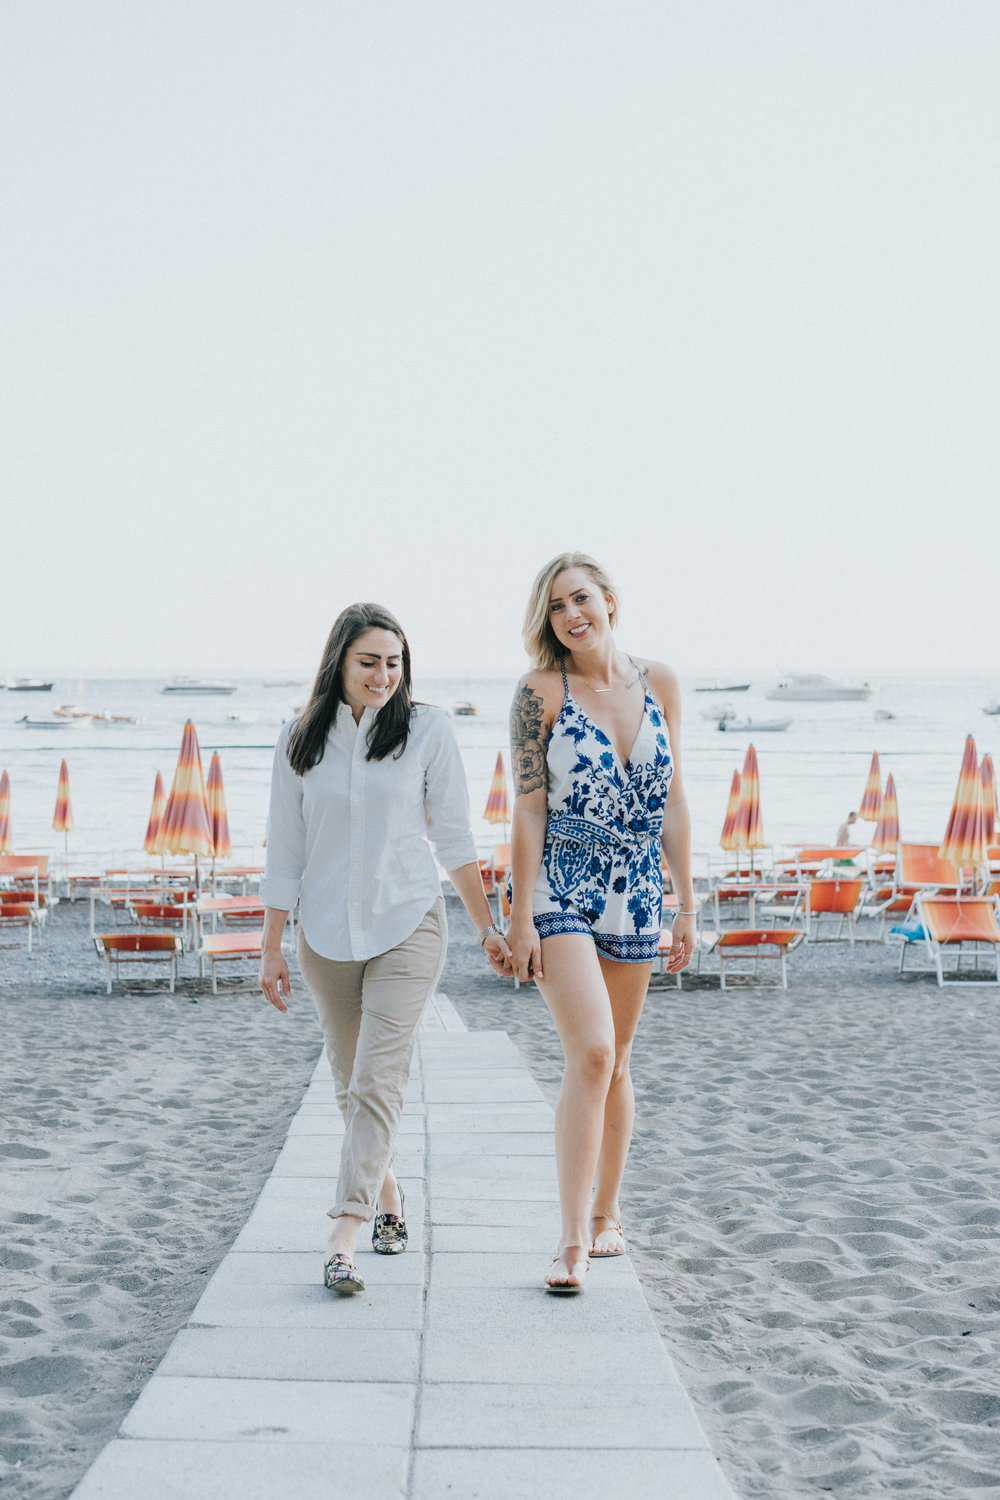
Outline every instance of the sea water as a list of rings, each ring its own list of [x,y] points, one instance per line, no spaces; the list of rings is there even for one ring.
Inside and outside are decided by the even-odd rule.
[[[308,683],[267,684],[261,675],[237,679],[237,691],[228,697],[163,694],[163,678],[57,678],[51,693],[0,692],[0,768],[10,772],[14,849],[60,854],[67,842],[71,863],[80,869],[147,859],[141,852],[158,770],[169,793],[185,718],[194,719],[206,774],[213,750],[220,754],[234,857],[241,863],[262,863],[273,747],[281,726],[308,697]],[[831,841],[846,814],[860,805],[873,750],[879,752],[882,775],[893,773],[899,801],[901,833],[907,841],[938,842],[943,836],[960,769],[965,736],[974,733],[980,754],[1000,748],[1000,717],[983,715],[983,707],[1000,690],[1000,682],[970,677],[931,678],[917,676],[880,679],[867,702],[773,702],[765,697],[774,679],[753,681],[749,691],[730,695],[695,692],[700,680],[682,679],[684,784],[691,809],[696,869],[715,859],[731,781],[752,738],[757,752],[765,834],[773,845]],[[417,678],[414,696],[449,710],[468,776],[474,833],[484,852],[510,835],[482,819],[498,751],[509,769],[507,722],[514,680],[507,676]],[[53,709],[68,702],[98,713],[140,715],[141,724],[96,723],[65,730],[36,730],[16,722],[23,716],[51,718]],[[741,717],[793,719],[786,732],[723,732],[702,713],[728,701]],[[51,828],[62,758],[67,760],[76,828],[66,839]],[[478,714],[464,718],[451,712],[461,700],[477,705]],[[870,839],[873,825],[858,823],[859,843]],[[877,720],[880,708],[895,717]]]

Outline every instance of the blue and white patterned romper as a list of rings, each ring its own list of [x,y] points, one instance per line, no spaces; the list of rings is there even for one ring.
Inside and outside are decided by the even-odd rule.
[[[673,772],[667,726],[661,710],[650,696],[643,671],[639,670],[645,694],[644,712],[628,762],[623,766],[609,739],[572,697],[563,661],[564,703],[547,745],[548,784],[547,797],[548,815],[543,855],[533,897],[533,921],[542,938],[571,931],[591,935],[598,950],[613,961],[648,962],[655,959],[660,938],[662,883],[660,841],[663,813]]]

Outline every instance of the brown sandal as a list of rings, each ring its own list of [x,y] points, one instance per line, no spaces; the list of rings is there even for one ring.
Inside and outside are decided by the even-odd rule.
[[[605,1227],[593,1234],[590,1252],[590,1256],[597,1259],[608,1258],[619,1258],[627,1253],[624,1241],[622,1227],[620,1218],[616,1219],[608,1215],[596,1214],[591,1217],[591,1223],[603,1220]],[[608,1249],[600,1250],[593,1248],[599,1235],[613,1231],[618,1234],[622,1241],[622,1249]]]
[[[582,1279],[576,1282],[554,1281],[550,1279],[552,1275],[552,1267],[559,1266],[566,1270],[570,1275],[577,1275],[579,1266],[584,1265],[583,1277],[589,1269],[589,1257],[583,1245],[567,1245],[558,1251],[551,1264],[549,1272],[545,1280],[545,1290],[556,1295],[576,1295],[582,1293],[584,1287]],[[580,1255],[571,1260],[567,1256],[572,1251],[580,1251]]]

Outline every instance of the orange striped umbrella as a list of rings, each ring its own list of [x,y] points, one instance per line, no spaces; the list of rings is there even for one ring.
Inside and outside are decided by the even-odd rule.
[[[987,862],[986,841],[984,835],[982,788],[974,739],[971,735],[967,737],[959,779],[944,839],[939,850],[939,858],[950,860],[959,867],[982,866]]]
[[[75,826],[70,799],[69,776],[67,763],[65,759],[61,763],[55,808],[52,826],[55,831],[64,831],[64,846],[68,849],[68,832],[73,830]]]
[[[207,783],[207,800],[212,832],[213,858],[228,858],[232,853],[222,775],[220,758],[217,752],[212,755]]]
[[[751,871],[753,867],[752,851],[767,847],[760,806],[760,792],[758,768],[755,748],[752,743],[748,746],[740,779],[740,802],[734,834],[734,850],[746,849],[751,851]]]
[[[10,786],[8,774],[6,769],[0,777],[0,854],[8,854],[13,853],[13,842],[10,823]]]
[[[877,824],[879,820],[882,799],[881,782],[878,753],[874,752],[872,758],[871,765],[863,795],[858,811],[858,817],[864,821],[869,821]]]
[[[157,771],[154,787],[153,799],[143,848],[150,854],[162,854],[161,839],[163,820],[167,799],[161,775]]]
[[[719,841],[721,847],[725,850],[730,851],[734,850],[736,846],[734,842],[735,829],[739,811],[741,791],[741,779],[739,771],[734,771],[729,796],[724,822]]]
[[[495,767],[483,816],[484,820],[495,825],[502,822],[506,833],[506,827],[510,819],[507,781],[502,753],[498,753]]]
[[[984,837],[987,844],[993,843],[995,835],[995,829],[1000,813],[998,809],[996,781],[991,755],[985,754],[980,763],[980,778],[982,791],[984,822]]]
[[[896,855],[899,838],[899,823],[897,797],[893,776],[890,772],[886,782],[885,791],[882,797],[880,814],[871,845],[873,852],[884,855]]]
[[[185,723],[179,756],[163,819],[158,852],[175,854],[210,855],[212,851],[212,831],[205,784],[197,736],[193,722],[189,720]]]

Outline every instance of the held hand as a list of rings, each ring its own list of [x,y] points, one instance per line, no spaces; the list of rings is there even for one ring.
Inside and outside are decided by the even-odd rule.
[[[490,934],[485,940],[483,944],[484,951],[489,962],[495,973],[502,976],[511,974],[511,951],[504,937],[499,934]]]
[[[287,1007],[281,996],[282,989],[286,999],[290,997],[290,981],[287,963],[282,952],[265,951],[262,954],[258,977],[261,990],[269,1002],[280,1012],[287,1013]]]
[[[676,973],[684,969],[690,962],[693,956],[696,938],[696,919],[694,915],[682,916],[678,915],[673,920],[671,946],[665,967],[667,973]]]
[[[540,940],[533,922],[524,925],[512,923],[507,935],[511,953],[511,971],[516,979],[523,982],[544,977],[542,969]]]

